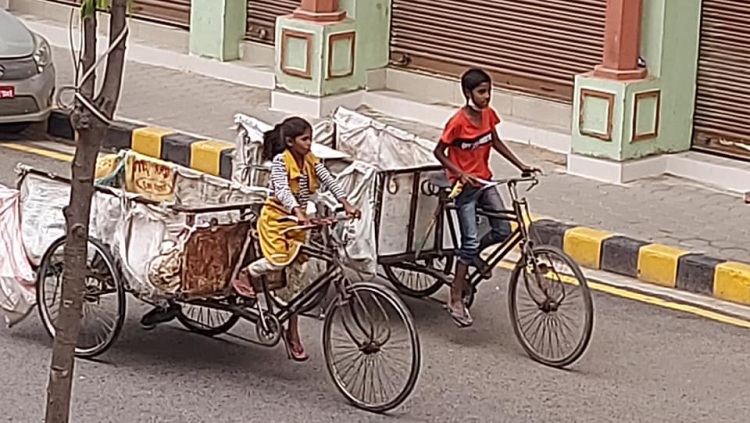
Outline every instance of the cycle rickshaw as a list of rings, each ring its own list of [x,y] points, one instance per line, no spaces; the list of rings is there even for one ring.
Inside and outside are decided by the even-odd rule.
[[[91,235],[89,239],[83,313],[76,351],[77,357],[92,358],[104,353],[115,343],[126,317],[126,294],[152,304],[164,301],[179,304],[178,321],[192,332],[213,337],[228,332],[241,318],[256,325],[257,344],[272,347],[280,342],[282,325],[292,314],[305,312],[327,300],[322,343],[327,369],[340,393],[357,407],[374,412],[386,412],[402,404],[413,391],[421,368],[421,350],[418,336],[409,310],[392,290],[376,284],[354,281],[342,270],[348,256],[341,251],[348,241],[345,221],[331,212],[309,229],[312,239],[301,251],[322,265],[322,274],[305,290],[286,305],[271,293],[279,280],[263,279],[256,288],[257,298],[249,299],[236,295],[229,286],[242,267],[250,263],[259,252],[254,234],[255,222],[267,191],[234,183],[124,150],[111,160],[105,176],[98,178],[92,208]],[[26,249],[37,274],[37,305],[43,325],[53,338],[60,304],[65,236],[62,209],[68,202],[69,180],[28,167],[20,167],[21,219]]]
[[[459,234],[455,208],[449,194],[453,189],[433,155],[435,143],[344,108],[338,108],[329,119],[318,124],[313,132],[316,141],[343,154],[342,164],[331,166],[345,182],[350,175],[359,175],[352,183],[362,193],[359,205],[373,222],[371,227],[362,229],[360,238],[369,238],[373,241],[358,250],[367,250],[371,264],[380,266],[386,278],[404,295],[415,297],[429,297],[451,283],[454,270],[454,247],[458,245]],[[528,202],[517,192],[519,184],[534,188],[539,181],[533,174],[484,183],[484,188],[506,185],[511,201],[509,210],[498,212],[478,211],[479,218],[486,223],[479,227],[487,230],[486,220],[491,217],[509,221],[514,228],[504,243],[491,247],[481,269],[476,268],[466,276],[471,288],[465,294],[466,305],[471,306],[480,283],[489,278],[486,269],[492,269],[511,253],[518,255],[508,286],[508,310],[515,333],[522,347],[532,359],[549,366],[562,367],[571,365],[583,355],[591,340],[594,322],[593,300],[586,279],[578,265],[561,249],[541,243],[529,221]],[[235,120],[239,127],[234,175],[236,181],[252,186],[263,186],[267,177],[259,152],[262,134],[271,127],[251,117],[237,114]]]

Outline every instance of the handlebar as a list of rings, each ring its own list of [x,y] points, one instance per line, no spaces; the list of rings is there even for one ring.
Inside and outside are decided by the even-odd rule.
[[[527,192],[532,190],[539,182],[538,177],[536,173],[528,172],[529,173],[524,173],[519,177],[503,178],[505,179],[487,180],[479,179],[480,185],[480,192],[486,189],[502,185],[508,185],[509,189],[514,190],[519,183],[532,183],[526,190]],[[463,186],[459,180],[454,185],[448,197],[452,199],[456,197],[460,193]]]
[[[493,180],[486,181],[482,180],[480,181],[483,185],[481,189],[485,189],[491,187],[501,185],[509,185],[514,186],[520,183],[532,183],[526,191],[529,191],[539,184],[539,180],[537,174],[529,172],[530,173],[524,173],[519,177],[515,177]]]

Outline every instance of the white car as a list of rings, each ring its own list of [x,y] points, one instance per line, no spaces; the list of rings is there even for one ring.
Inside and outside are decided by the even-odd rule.
[[[52,51],[47,41],[39,35],[31,31],[17,18],[4,10],[0,9],[0,131],[14,132],[22,130],[30,123],[46,121],[51,111],[55,89],[55,70],[52,59]]]

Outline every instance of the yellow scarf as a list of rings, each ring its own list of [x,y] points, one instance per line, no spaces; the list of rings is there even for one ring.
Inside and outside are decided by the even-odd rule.
[[[259,240],[262,252],[265,258],[278,265],[287,265],[296,258],[299,248],[306,238],[306,231],[291,231],[282,236],[281,231],[297,224],[289,221],[279,223],[279,219],[289,213],[275,196],[267,199],[261,213],[258,223]],[[303,173],[290,151],[286,150],[282,156],[289,178],[288,182],[291,192],[296,195],[300,192],[300,178]],[[305,157],[303,164],[304,173],[308,175],[308,188],[311,195],[316,191],[318,182],[314,168],[319,159],[309,152]],[[301,207],[306,208],[307,204],[300,204]]]
[[[293,155],[289,150],[285,150],[282,156],[283,160],[289,176],[289,185],[292,192],[295,195],[299,193],[299,180],[303,173]],[[315,171],[315,165],[318,163],[319,159],[311,153],[309,153],[305,156],[303,164],[304,173],[308,175],[309,192],[312,194],[316,191],[318,183]]]

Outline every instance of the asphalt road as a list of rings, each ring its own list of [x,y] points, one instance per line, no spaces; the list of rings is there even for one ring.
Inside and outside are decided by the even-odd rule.
[[[423,368],[416,390],[406,404],[387,417],[363,413],[346,404],[329,379],[321,353],[321,322],[303,320],[303,338],[312,357],[306,364],[288,362],[282,346],[269,351],[231,338],[210,339],[187,333],[175,322],[148,332],[140,330],[137,319],[146,308],[131,300],[126,325],[117,344],[97,362],[79,361],[76,369],[73,420],[78,423],[129,422],[342,422],[351,421],[456,422],[747,422],[750,408],[746,393],[750,392],[750,348],[746,329],[606,294],[595,294],[596,326],[590,350],[570,372],[546,368],[528,359],[516,341],[508,319],[505,294],[508,272],[498,269],[493,280],[482,286],[474,309],[475,325],[469,329],[457,329],[437,302],[407,300],[418,326],[423,348]],[[0,378],[4,387],[0,396],[0,421],[35,422],[42,420],[51,343],[35,314],[15,328],[0,330]],[[0,184],[14,185],[13,167],[19,161],[64,174],[66,163],[0,146]],[[240,335],[253,334],[252,326],[240,323],[233,332]]]

